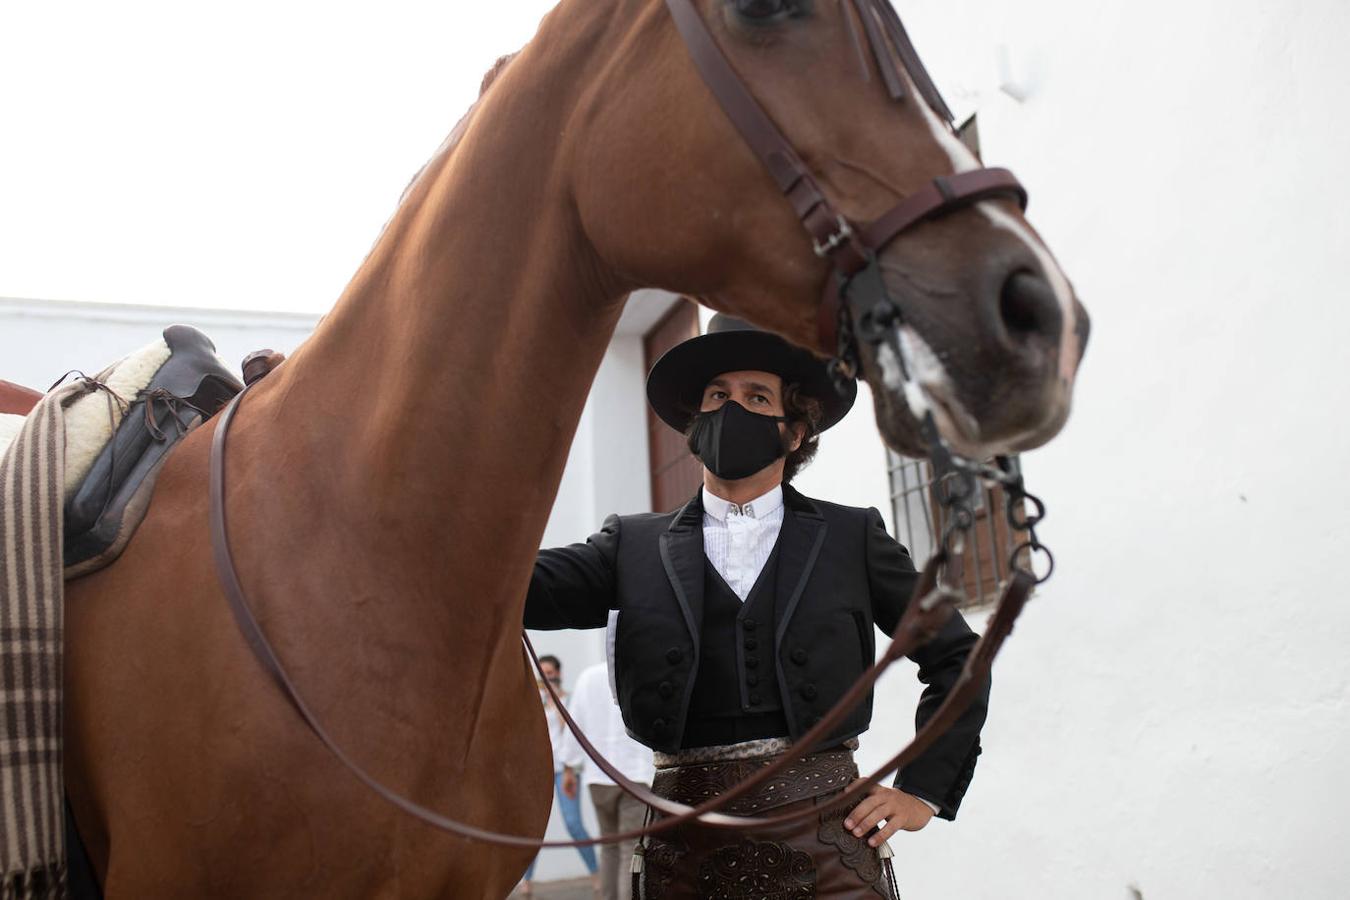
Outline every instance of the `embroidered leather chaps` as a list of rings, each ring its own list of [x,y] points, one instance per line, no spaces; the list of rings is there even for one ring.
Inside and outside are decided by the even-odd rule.
[[[847,808],[828,810],[828,801],[859,776],[850,750],[837,750],[811,755],[744,797],[731,802],[725,811],[745,815],[766,815],[819,805],[823,813],[791,824],[761,831],[737,832],[697,825],[686,826],[647,837],[643,845],[641,900],[809,900],[813,898],[864,898],[894,900],[886,860],[882,861],[877,850],[842,827]],[[731,787],[770,761],[772,756],[726,762],[712,762],[658,769],[652,787],[657,794],[687,804],[697,804]]]

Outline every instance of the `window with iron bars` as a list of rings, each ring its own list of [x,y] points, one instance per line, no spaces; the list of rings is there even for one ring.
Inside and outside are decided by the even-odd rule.
[[[966,599],[961,608],[971,609],[993,604],[998,598],[1009,577],[1009,560],[1013,550],[1027,537],[1026,532],[1010,528],[1004,510],[1004,491],[1000,486],[981,486],[976,493],[974,524],[968,535],[962,570],[953,574],[961,582]],[[928,460],[909,459],[887,450],[888,473],[896,538],[908,548],[918,567],[937,550],[945,524],[932,465]]]

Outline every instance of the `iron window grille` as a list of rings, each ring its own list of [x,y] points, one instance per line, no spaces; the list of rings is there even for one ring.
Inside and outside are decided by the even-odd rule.
[[[966,599],[961,608],[972,609],[994,604],[1009,579],[1009,558],[1015,547],[1026,537],[1025,533],[1010,528],[1005,513],[1002,488],[983,485],[978,491],[974,508],[975,520],[968,537],[962,570],[952,573],[953,579],[962,582]],[[887,449],[888,475],[896,537],[910,552],[917,567],[936,551],[945,524],[942,507],[937,500],[937,487],[931,462],[903,457]]]

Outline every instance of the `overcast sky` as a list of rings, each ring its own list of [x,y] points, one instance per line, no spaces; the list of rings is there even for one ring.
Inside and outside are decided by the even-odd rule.
[[[390,215],[403,188],[475,97],[481,77],[496,58],[525,44],[554,0],[322,2],[65,2],[13,0],[0,6],[0,296],[323,312],[331,306]]]

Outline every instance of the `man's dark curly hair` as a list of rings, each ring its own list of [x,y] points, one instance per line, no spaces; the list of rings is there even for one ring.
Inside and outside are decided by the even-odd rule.
[[[793,383],[785,386],[783,394],[785,414],[788,418],[789,436],[785,438],[785,447],[791,447],[792,433],[797,425],[805,425],[804,437],[798,449],[787,454],[783,481],[789,484],[797,473],[813,459],[819,448],[819,427],[823,413],[823,407],[820,401],[802,391],[799,384]]]
[[[788,432],[783,438],[784,449],[787,453],[783,479],[784,483],[790,483],[797,473],[813,459],[819,447],[819,427],[823,414],[823,406],[820,401],[804,392],[799,383],[788,383],[783,390],[783,402]],[[698,420],[695,416],[683,432],[691,453],[698,455],[692,440],[693,431]],[[798,425],[804,427],[804,437],[799,447],[794,451],[790,449]]]

